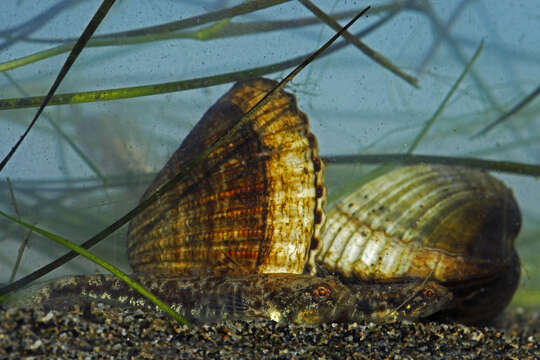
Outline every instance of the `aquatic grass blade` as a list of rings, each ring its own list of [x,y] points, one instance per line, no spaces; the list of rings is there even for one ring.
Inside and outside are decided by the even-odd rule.
[[[172,318],[180,323],[191,327],[192,325],[188,322],[180,315],[159,299],[140,284],[131,278],[125,273],[115,266],[74,243],[56,234],[47,231],[38,227],[34,226],[0,211],[0,215],[5,217],[10,220],[21,225],[34,232],[38,233],[51,240],[71,250],[84,257],[110,272],[157,306]]]

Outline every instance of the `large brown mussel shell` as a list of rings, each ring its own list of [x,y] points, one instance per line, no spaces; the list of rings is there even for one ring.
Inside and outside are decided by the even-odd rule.
[[[325,191],[322,181],[323,165],[318,156],[316,137],[309,131],[307,116],[299,110],[293,95],[280,91],[273,99],[258,111],[232,136],[228,135],[226,143],[216,148],[193,169],[185,179],[133,219],[128,229],[128,258],[133,269],[139,273],[183,274],[263,273],[302,273],[312,244],[317,245],[316,237],[323,218]],[[278,83],[265,79],[238,82],[210,108],[159,173],[144,195],[143,200],[169,180],[233,127],[235,123]]]
[[[485,172],[454,166],[417,165],[398,168],[367,183],[335,205],[328,213],[321,234],[322,245],[319,251],[311,253],[319,272],[337,274],[347,281],[396,282],[414,278],[430,278],[448,287],[454,294],[454,301],[447,313],[454,319],[465,322],[472,322],[485,320],[500,312],[507,305],[516,289],[519,280],[520,264],[513,242],[521,227],[521,213],[511,191],[501,182]]]

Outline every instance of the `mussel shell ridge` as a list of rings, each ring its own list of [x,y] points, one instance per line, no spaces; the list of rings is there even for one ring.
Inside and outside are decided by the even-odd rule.
[[[491,279],[510,267],[514,267],[514,240],[519,232],[521,224],[521,213],[511,191],[501,182],[485,172],[459,167],[421,164],[399,168],[369,182],[334,206],[328,213],[321,235],[322,246],[320,252],[312,254],[319,268],[331,273],[337,273],[346,278],[382,281],[393,281],[400,278],[429,278],[445,283],[460,283],[471,280]]]
[[[157,176],[142,198],[144,199],[173,177],[224,134],[227,140],[218,146],[175,187],[133,219],[128,229],[128,256],[132,268],[139,273],[193,274],[206,273],[302,273],[311,247],[319,243],[316,239],[323,220],[323,207],[325,199],[325,189],[322,183],[323,165],[319,158],[316,138],[309,130],[307,116],[298,109],[294,95],[281,91],[275,96],[231,136],[230,131],[237,121],[278,83],[265,78],[237,83],[209,109]]]

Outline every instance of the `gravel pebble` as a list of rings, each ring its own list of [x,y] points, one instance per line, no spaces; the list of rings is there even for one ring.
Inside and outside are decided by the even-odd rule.
[[[37,358],[90,359],[217,358],[250,359],[254,358],[291,359],[377,359],[381,358],[398,359],[435,359],[449,358],[472,359],[481,358],[500,359],[540,359],[540,347],[538,343],[540,332],[540,311],[518,309],[510,310],[499,320],[496,327],[470,327],[458,324],[428,323],[400,323],[388,325],[364,324],[328,324],[314,328],[295,326],[281,326],[272,322],[234,322],[216,325],[206,325],[191,329],[176,323],[160,313],[146,312],[130,308],[123,309],[93,302],[89,307],[64,313],[31,309],[15,308],[0,311],[0,359]]]

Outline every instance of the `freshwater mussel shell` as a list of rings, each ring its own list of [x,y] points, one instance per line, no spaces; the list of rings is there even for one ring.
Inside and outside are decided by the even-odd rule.
[[[485,172],[462,167],[420,164],[398,168],[363,185],[356,191],[337,203],[328,213],[321,234],[322,245],[319,251],[311,253],[319,273],[338,274],[344,281],[393,282],[427,277],[453,289],[455,301],[450,308],[454,318],[462,311],[468,316],[487,317],[502,310],[509,302],[519,282],[519,260],[514,247],[514,240],[519,232],[521,224],[521,213],[512,192],[502,182]],[[489,309],[478,309],[491,302]]]
[[[128,259],[136,273],[188,274],[261,273],[303,273],[310,249],[318,245],[317,236],[323,221],[323,209],[325,198],[325,189],[323,185],[323,164],[319,158],[316,138],[309,130],[308,117],[298,109],[295,96],[281,91],[262,107],[231,136],[230,131],[240,118],[278,84],[265,78],[237,83],[211,107],[193,129],[157,176],[143,196],[143,200],[195,159],[221,137],[225,136],[227,141],[210,152],[200,164],[189,170],[189,175],[176,186],[132,220],[128,232]]]

